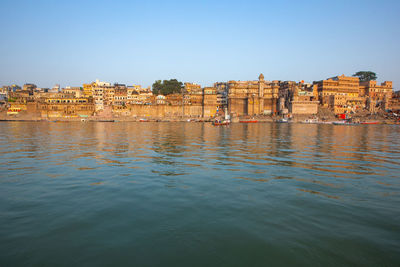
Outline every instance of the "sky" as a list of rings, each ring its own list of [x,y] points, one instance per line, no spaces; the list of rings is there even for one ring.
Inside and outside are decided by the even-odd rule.
[[[400,1],[338,0],[303,1],[299,0],[263,1],[250,0],[156,1],[149,0],[143,1],[102,0],[90,1],[35,0],[28,1],[0,0],[0,85],[34,83],[39,87],[51,87],[56,84],[67,86],[78,86],[96,80],[150,86],[154,81],[175,78],[183,82],[193,82],[206,86],[229,80],[256,80],[261,72],[267,80],[316,81],[343,74],[348,75],[365,70],[377,72],[378,82],[393,81],[395,90],[400,90]]]

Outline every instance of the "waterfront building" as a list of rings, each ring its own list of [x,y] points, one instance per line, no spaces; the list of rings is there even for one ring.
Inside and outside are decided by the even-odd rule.
[[[16,92],[17,90],[21,90],[21,87],[15,84],[14,84],[7,86],[3,86],[2,88],[3,92]]]
[[[392,98],[393,90],[392,82],[390,81],[385,81],[379,85],[378,86],[377,81],[373,81],[362,82],[361,81],[359,86],[360,90],[360,95],[365,96],[377,101],[383,101],[385,98],[390,99]]]
[[[0,98],[3,98],[3,101],[6,101],[8,98],[8,90],[6,86],[4,86],[0,88]]]
[[[114,84],[114,99],[112,105],[112,112],[114,115],[121,116],[128,116],[131,114],[128,105],[127,106],[128,100],[128,88],[123,84]]]
[[[187,104],[195,106],[202,106],[203,104],[203,89],[200,88],[200,90],[191,90],[189,94],[188,94],[184,96],[188,99],[185,104]]]
[[[104,87],[96,86],[93,89],[93,96],[95,103],[95,111],[99,111],[104,110]]]
[[[145,88],[143,88],[139,85],[135,85],[127,87],[127,91],[126,102],[130,104],[146,104],[148,105],[156,102],[156,96],[154,96],[150,88],[151,87]]]
[[[35,84],[31,83],[27,83],[23,85],[23,90],[25,91],[29,91],[33,93],[34,89],[38,88],[37,87]]]
[[[25,114],[32,113],[32,114],[36,112],[36,101],[33,95],[33,94],[34,93],[29,90],[16,90],[18,91],[8,93],[8,108],[7,115],[17,115],[21,113]]]
[[[183,95],[178,93],[174,93],[176,94],[172,94],[166,95],[166,104],[171,105],[178,106],[176,105],[182,106],[183,102]]]
[[[400,113],[400,91],[397,91],[392,94],[392,98],[390,99],[389,108],[390,109],[394,112]]]
[[[219,109],[221,110],[225,110],[226,107],[227,109],[228,103],[228,88],[227,83],[222,82],[218,82],[213,84],[216,89],[217,93],[217,104]]]
[[[125,106],[127,102],[127,89],[125,86],[121,86],[115,85],[115,92],[113,105],[121,106]]]
[[[105,105],[104,104],[105,96],[106,92],[110,94],[110,89],[114,88],[113,87],[110,82],[102,82],[98,80],[95,81],[97,82],[92,83],[92,93],[94,100],[95,106],[95,110],[96,112],[100,112],[104,109]],[[108,100],[109,102],[110,95],[107,95],[106,104],[108,107],[109,105]],[[112,94],[112,89],[111,92]]]
[[[202,87],[195,83],[185,83],[182,92],[165,96],[155,96],[149,87],[144,89],[139,85],[127,86],[123,84],[103,82],[98,81],[88,84],[83,84],[83,87],[66,87],[59,93],[60,86],[56,85],[49,93],[33,84],[26,84],[21,88],[15,85],[9,86],[3,86],[0,90],[0,98],[10,109],[9,115],[16,115],[31,112],[35,113],[39,104],[39,113],[46,117],[50,116],[57,117],[74,116],[94,114],[98,116],[151,116],[159,117],[168,116],[209,117],[222,115],[227,109],[230,115],[237,116],[280,114],[307,115],[316,114],[320,106],[328,108],[336,114],[355,112],[362,109],[366,109],[373,113],[379,110],[387,110],[398,106],[398,93],[393,95],[392,82],[386,81],[378,85],[376,81],[364,82],[360,83],[357,77],[338,76],[310,84],[303,81],[266,81],[261,73],[259,79],[254,81],[239,81],[217,82],[211,87]],[[48,102],[49,98],[54,101]]]
[[[25,103],[11,102],[13,103],[9,103],[9,106],[7,111],[7,115],[17,115],[24,111],[27,111],[27,104]]]
[[[103,101],[104,106],[112,106],[114,102],[115,96],[115,87],[111,86],[108,86],[104,88],[103,91],[104,94]]]
[[[352,77],[341,75],[322,81],[314,82],[314,84],[317,88],[319,100],[322,106],[330,108],[335,114],[340,114],[350,112],[354,112],[366,108],[370,111],[375,110],[375,99],[369,96],[369,90],[377,83],[373,81],[365,83],[360,83],[358,77]],[[388,89],[385,84],[383,91]]]
[[[86,97],[93,96],[93,91],[92,87],[93,88],[95,83],[90,83],[92,84],[83,84],[83,95]]]
[[[166,103],[166,97],[163,95],[158,95],[156,98],[156,104],[159,105],[165,105]]]
[[[61,88],[59,84],[57,84],[53,86],[52,89],[49,90],[50,93],[59,93]]]
[[[83,97],[83,92],[81,88],[82,87],[72,87],[68,86],[62,90],[62,93],[67,94],[72,94],[73,96],[78,98]]]
[[[185,84],[184,82],[184,92],[187,93],[197,92],[202,91],[201,85],[194,83],[190,83],[186,82]]]
[[[317,99],[316,87],[308,83],[301,82],[297,83],[291,83],[291,88],[289,92],[290,99],[288,105],[288,110],[291,114],[296,115],[306,115],[317,114],[318,112],[319,101]]]
[[[359,97],[359,77],[351,77],[342,75],[323,80],[314,82],[314,86],[315,85],[318,92],[318,97],[322,106],[328,107],[330,102],[330,95],[340,95],[346,97],[344,99],[355,98]]]
[[[279,81],[264,81],[264,74],[260,74],[258,81],[230,81],[227,83],[228,97],[228,105],[229,113],[235,114],[239,116],[246,115],[271,114],[275,114],[277,110],[278,95],[279,87]]]
[[[134,85],[132,86],[127,86],[127,103],[131,104],[135,104],[137,103],[139,98],[138,96],[141,89],[141,86],[139,85]]]
[[[202,116],[205,117],[211,117],[215,116],[218,110],[217,95],[217,91],[215,87],[205,87],[203,90],[203,107]]]
[[[39,104],[38,108],[40,112],[42,118],[63,118],[83,117],[92,116],[95,110],[93,98],[79,97],[75,97],[74,94],[56,93],[51,93],[46,97],[41,99],[38,104]]]

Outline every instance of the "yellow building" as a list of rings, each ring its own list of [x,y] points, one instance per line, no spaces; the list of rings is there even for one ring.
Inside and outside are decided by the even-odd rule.
[[[215,87],[205,87],[203,90],[203,109],[202,113],[203,117],[214,117],[218,109],[217,95],[217,91]]]
[[[93,87],[95,83],[90,83],[92,84],[83,84],[83,95],[86,97],[93,96]]]
[[[185,92],[189,93],[202,91],[201,85],[193,83],[186,83],[185,82],[184,87]]]
[[[378,85],[376,81],[368,81],[366,82],[361,82],[360,85],[360,93],[361,95],[369,97],[374,100],[385,100],[385,97],[388,101],[392,98],[393,90],[392,81],[386,81]]]
[[[51,94],[47,97],[42,99],[39,104],[39,109],[42,117],[59,117],[72,117],[89,116],[93,115],[95,107],[94,108],[93,98],[89,98],[83,97],[77,98],[70,94],[64,94],[60,93],[58,94]]]
[[[279,89],[279,81],[264,81],[264,74],[260,74],[258,81],[230,81],[227,83],[228,97],[228,103],[229,113],[233,113],[239,115],[239,116],[244,115],[271,114],[275,114],[277,110],[278,95]]]
[[[340,95],[346,98],[351,98],[355,97],[355,98],[359,97],[359,77],[350,77],[343,75],[340,76],[338,76],[324,80],[313,83],[317,86],[318,97],[322,106],[329,106],[330,98],[331,95]]]

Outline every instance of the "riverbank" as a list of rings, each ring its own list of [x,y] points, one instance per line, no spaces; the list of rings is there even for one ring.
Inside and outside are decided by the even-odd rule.
[[[148,118],[144,119],[136,118],[87,118],[83,119],[79,118],[36,118],[11,117],[0,119],[0,121],[7,122],[17,121],[22,122],[89,122],[140,122],[144,123],[149,122],[170,122],[207,123],[211,123],[214,119],[204,119],[182,118]],[[338,119],[334,120],[320,120],[312,118],[306,117],[297,117],[295,118],[291,118],[287,123],[304,123],[327,124],[331,124],[334,122],[340,121]],[[385,124],[400,125],[400,121],[398,120],[385,119],[381,120],[369,119],[355,122],[357,124]],[[256,116],[251,118],[251,123],[264,123],[281,122],[281,119],[278,117],[258,117]],[[233,124],[238,123],[248,123],[248,118],[240,118],[232,121]]]
[[[100,116],[78,117],[53,117],[45,118],[25,113],[22,113],[14,115],[7,115],[6,112],[0,112],[0,121],[20,121],[51,122],[211,122],[215,120],[215,118],[203,118],[186,116],[156,117],[147,117],[117,116]],[[368,123],[375,122],[379,124],[400,124],[400,118],[392,114],[383,112],[371,114],[364,112],[360,112],[350,115],[351,121],[358,123]],[[291,115],[288,122],[295,123],[300,123],[312,120],[319,123],[330,123],[341,120],[328,110],[321,109],[316,115]],[[257,115],[253,116],[244,116],[234,117],[231,119],[231,123],[238,123],[248,121],[260,123],[274,122],[278,122],[283,118],[287,118],[287,116],[277,115]]]

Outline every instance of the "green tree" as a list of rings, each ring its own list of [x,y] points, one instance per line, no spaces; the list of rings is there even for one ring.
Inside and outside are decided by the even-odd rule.
[[[161,80],[158,80],[154,82],[152,86],[153,90],[152,88],[153,94],[157,95],[161,92],[160,91],[162,88],[163,87],[162,84]]]
[[[154,94],[159,95],[157,94],[167,95],[175,93],[181,93],[183,88],[183,83],[175,79],[172,79],[168,80],[163,80],[161,83],[161,80],[158,80],[153,83],[152,87],[153,89],[152,90]]]
[[[360,81],[363,82],[367,81],[376,80],[377,78],[377,77],[376,73],[369,71],[359,71],[353,75],[355,77],[359,77]]]

